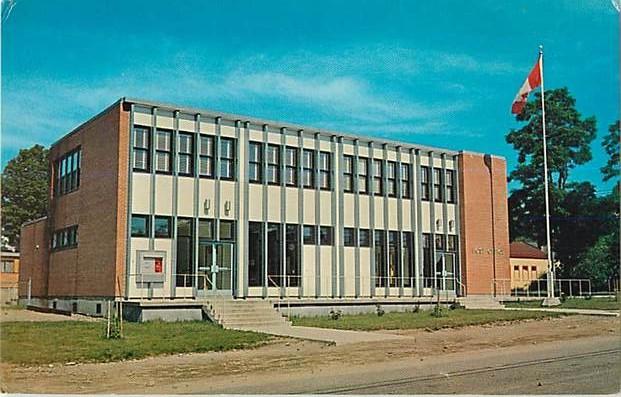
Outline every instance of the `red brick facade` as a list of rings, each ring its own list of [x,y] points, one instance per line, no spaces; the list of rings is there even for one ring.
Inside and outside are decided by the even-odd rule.
[[[26,297],[28,293],[28,281],[31,280],[31,296],[37,298],[46,298],[48,290],[49,236],[47,218],[43,218],[36,221],[30,222],[26,224],[21,228],[20,237],[20,245],[21,249],[20,258],[20,266],[18,296],[22,297]]]
[[[464,152],[459,155],[459,191],[461,234],[461,253],[462,281],[466,287],[467,295],[484,294],[493,293],[493,279],[510,279],[508,215],[507,197],[506,160],[496,157]]]
[[[79,189],[57,197],[50,189],[50,207],[47,225],[48,230],[42,238],[40,230],[32,231],[33,226],[27,224],[22,231],[28,248],[35,239],[27,236],[36,233],[36,242],[41,247],[49,247],[50,236],[56,230],[78,224],[78,247],[49,252],[49,269],[42,278],[47,277],[46,288],[41,287],[41,291],[47,290],[47,297],[98,297],[120,295],[124,284],[126,220],[126,199],[128,144],[129,135],[128,112],[122,108],[122,102],[117,102],[102,113],[81,126],[55,144],[50,150],[51,181],[54,181],[54,161],[80,146],[82,155]],[[26,248],[24,265],[25,273],[37,268],[38,262],[29,260],[31,253]]]

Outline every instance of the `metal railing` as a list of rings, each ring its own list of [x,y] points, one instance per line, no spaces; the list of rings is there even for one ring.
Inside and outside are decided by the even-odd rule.
[[[171,275],[174,285],[168,285],[169,289],[175,289],[174,298],[193,299],[197,297],[197,291],[201,290],[205,292],[205,296],[210,296],[208,292],[216,289],[211,278],[211,273],[206,274],[194,273],[176,273]],[[128,297],[131,299],[135,297],[133,292],[139,292],[139,300],[158,298],[153,295],[153,284],[162,284],[170,283],[169,279],[158,281],[151,279],[152,275],[147,275],[140,273],[133,273],[128,275],[130,284],[129,285]],[[170,296],[163,295],[162,298],[169,298]]]
[[[526,297],[546,297],[548,293],[548,284],[547,279],[521,280],[500,279],[492,279],[491,291],[497,296]],[[573,297],[576,296],[588,296],[592,295],[591,279],[554,279],[554,295],[559,297],[562,292],[565,296]]]

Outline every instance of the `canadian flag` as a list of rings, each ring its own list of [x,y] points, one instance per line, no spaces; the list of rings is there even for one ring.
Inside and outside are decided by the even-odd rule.
[[[521,112],[527,101],[527,98],[530,92],[536,88],[541,84],[541,58],[540,56],[536,63],[530,72],[527,78],[518,92],[512,104],[511,110],[513,114],[518,114]]]

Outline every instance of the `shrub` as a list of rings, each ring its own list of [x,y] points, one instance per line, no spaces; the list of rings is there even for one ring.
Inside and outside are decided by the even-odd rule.
[[[384,309],[380,306],[382,305],[377,304],[376,307],[376,312],[377,316],[383,316],[385,313]]]
[[[438,304],[434,306],[434,308],[431,313],[431,316],[436,317],[441,317],[445,316],[445,314],[443,308]]]
[[[337,310],[331,309],[331,310],[329,313],[331,319],[334,320],[338,320],[342,315],[342,314],[341,310]]]
[[[418,313],[420,310],[420,304],[415,304],[412,310],[412,313]]]

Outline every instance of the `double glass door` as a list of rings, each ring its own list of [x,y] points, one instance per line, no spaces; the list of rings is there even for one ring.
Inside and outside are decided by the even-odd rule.
[[[435,266],[436,278],[436,288],[440,290],[444,290],[455,291],[455,255],[451,253],[436,252],[436,262]]]
[[[199,295],[228,294],[232,294],[232,287],[233,249],[233,243],[225,242],[216,242],[212,241],[206,242],[200,241],[198,253],[198,280],[197,287]]]

